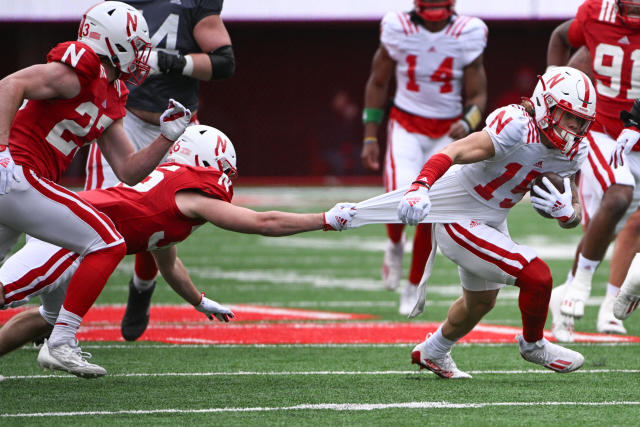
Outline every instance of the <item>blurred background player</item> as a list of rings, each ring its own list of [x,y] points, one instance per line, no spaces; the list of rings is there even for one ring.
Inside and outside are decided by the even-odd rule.
[[[634,65],[637,51],[640,47],[640,1],[587,0],[579,8],[575,18],[561,24],[553,32],[548,46],[547,59],[548,69],[567,63],[572,48],[586,46],[588,52],[579,50],[575,62],[589,63],[589,69],[584,71],[592,75],[598,96],[597,119],[587,137],[589,148],[588,160],[581,171],[580,190],[585,213],[583,217],[584,235],[578,247],[574,267],[565,284],[556,288],[552,295],[553,333],[559,341],[572,341],[574,320],[583,317],[585,304],[590,294],[593,274],[604,257],[609,243],[622,228],[626,219],[638,205],[640,188],[633,189],[640,178],[640,157],[632,152],[623,166],[613,167],[609,161],[623,126],[619,116],[620,112],[631,108],[634,98],[640,94],[640,73]],[[597,330],[604,333],[627,333],[622,322],[613,316],[613,303],[625,273],[618,284],[608,283],[605,298],[598,313]],[[612,261],[612,275],[615,268]],[[591,62],[584,61],[590,57]]]
[[[205,81],[231,78],[235,69],[235,61],[230,37],[220,16],[224,0],[167,1],[163,0],[129,0],[128,3],[142,11],[148,23],[153,50],[149,58],[151,70],[149,78],[139,86],[131,87],[126,106],[128,113],[124,120],[125,130],[138,151],[147,145],[159,134],[159,118],[168,97],[174,98],[192,111],[192,121],[197,123],[199,80]],[[148,322],[148,312],[158,270],[152,256],[144,252],[136,255],[134,273],[129,285],[129,294],[126,311],[121,324],[122,336],[127,340],[135,340],[143,333]],[[87,180],[84,189],[106,188],[118,184],[118,180],[100,152],[99,146],[92,145],[87,164]]]
[[[483,62],[483,52],[486,45],[488,32],[486,25],[478,18],[457,15],[454,10],[455,0],[414,0],[414,10],[407,12],[388,12],[381,22],[380,45],[373,58],[372,68],[365,90],[364,113],[364,140],[361,155],[364,166],[372,170],[379,170],[379,147],[377,136],[388,94],[391,77],[395,71],[396,91],[389,117],[387,133],[387,149],[384,162],[384,180],[386,191],[391,191],[410,184],[428,158],[454,139],[459,139],[474,131],[481,121],[487,98],[486,77]],[[417,227],[414,238],[412,262],[407,284],[400,297],[399,314],[408,315],[415,303],[417,286],[422,277],[431,244],[431,228],[425,223]],[[393,290],[400,286],[405,239],[404,224],[387,224],[388,239],[382,266],[382,279],[386,288]]]
[[[166,162],[154,170],[147,180],[133,187],[121,185],[105,189],[80,192],[81,197],[87,200],[111,218],[125,240],[128,254],[151,250],[163,276],[176,292],[199,311],[224,322],[234,315],[230,310],[207,298],[193,284],[185,267],[177,256],[176,243],[185,239],[198,227],[208,222],[225,229],[245,233],[257,233],[269,236],[284,236],[312,230],[341,230],[349,228],[355,211],[350,204],[339,203],[327,213],[299,214],[275,211],[258,212],[231,204],[233,189],[231,179],[237,176],[235,148],[225,134],[209,126],[189,126],[173,147]],[[0,356],[51,330],[65,295],[68,281],[81,259],[80,255],[31,237],[24,247],[10,258],[0,269],[0,309],[23,305],[38,294],[44,303],[39,309],[19,313],[0,329]],[[38,361],[42,367],[66,371],[81,377],[92,378],[106,375],[106,370],[91,363],[92,371],[85,362],[75,366],[62,365],[50,357],[47,341],[40,350]],[[60,268],[49,268],[54,263]]]
[[[453,303],[444,322],[435,333],[414,348],[411,361],[445,378],[470,378],[469,374],[458,369],[450,354],[452,347],[474,327],[494,306],[499,290],[507,284],[520,287],[518,300],[524,332],[516,338],[523,359],[561,373],[574,371],[582,366],[584,359],[581,354],[549,342],[543,336],[552,286],[552,277],[548,266],[531,248],[515,243],[509,236],[507,218],[510,208],[523,198],[535,178],[545,172],[554,172],[564,177],[564,187],[556,190],[546,177],[542,179],[548,191],[536,187],[537,197],[531,197],[532,206],[556,219],[560,227],[571,228],[580,224],[580,204],[573,178],[586,160],[587,148],[583,140],[596,115],[596,93],[588,77],[580,71],[569,67],[558,67],[541,76],[530,100],[497,109],[488,116],[485,128],[447,146],[428,160],[398,206],[398,216],[403,222],[414,225],[428,217],[431,202],[454,207],[462,205],[469,218],[464,221],[434,224],[434,242],[430,257],[435,256],[436,242],[444,255],[457,264],[463,291],[462,296]],[[424,287],[428,278],[426,272],[420,284],[420,304],[411,314],[419,314],[424,306]],[[493,216],[492,220],[478,220],[484,213]],[[464,164],[461,168],[449,169],[453,164]]]
[[[85,363],[75,337],[83,317],[96,299],[110,275],[125,254],[126,246],[121,236],[107,217],[70,191],[56,184],[79,148],[96,140],[119,179],[133,186],[154,169],[175,140],[181,135],[189,120],[190,112],[177,103],[170,102],[170,108],[161,115],[161,132],[146,149],[136,152],[123,129],[122,120],[127,93],[124,81],[142,82],[148,73],[147,58],[151,47],[146,23],[139,11],[121,2],[103,2],[89,9],[83,17],[78,30],[78,41],[60,43],[49,52],[46,64],[35,65],[18,71],[0,81],[0,178],[0,258],[4,258],[22,232],[81,254],[85,257],[69,284],[69,289],[50,337],[51,357],[63,364]]]

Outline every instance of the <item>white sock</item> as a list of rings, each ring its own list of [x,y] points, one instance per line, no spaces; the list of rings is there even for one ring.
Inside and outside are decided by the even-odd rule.
[[[570,284],[574,277],[572,270],[569,270],[568,274],[567,272],[567,277],[565,283],[566,284]]]
[[[442,357],[451,351],[451,349],[456,342],[457,341],[450,340],[446,338],[442,335],[442,324],[435,333],[427,340],[427,344],[429,348],[431,353],[437,358]]]
[[[618,295],[620,288],[619,288],[615,286],[610,283],[607,283],[606,292],[606,298],[611,297],[615,298]]]
[[[150,280],[145,280],[138,277],[134,271],[133,278],[133,283],[135,288],[139,291],[145,291],[152,287],[152,286],[155,282],[155,278]]]
[[[62,307],[59,313],[50,337],[48,340],[50,347],[56,347],[64,344],[68,344],[72,346],[76,346],[76,334],[83,318],[71,312]]]
[[[591,288],[592,278],[598,265],[599,265],[600,261],[593,261],[583,257],[581,253],[579,256],[578,265],[575,274],[574,279],[572,283],[577,283],[581,285],[585,285],[589,289]]]

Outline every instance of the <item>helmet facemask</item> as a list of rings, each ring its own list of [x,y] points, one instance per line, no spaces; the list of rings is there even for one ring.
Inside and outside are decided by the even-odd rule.
[[[543,133],[555,147],[560,149],[564,155],[569,153],[587,134],[595,118],[576,112],[570,107],[557,102],[550,93],[544,97],[547,107],[548,113],[544,119],[539,122],[541,129]],[[547,126],[542,128],[543,124]]]
[[[635,1],[631,0],[617,0],[618,13],[624,25],[630,28],[640,28],[640,2]]]
[[[454,13],[453,8],[455,1],[451,0],[428,1],[422,0],[414,0],[414,6],[415,12],[423,21],[434,22],[445,21]]]

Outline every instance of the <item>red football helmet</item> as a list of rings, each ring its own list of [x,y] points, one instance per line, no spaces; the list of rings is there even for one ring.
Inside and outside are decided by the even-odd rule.
[[[454,14],[454,10],[455,0],[414,0],[414,6],[416,14],[425,21],[435,22],[447,20],[450,16]]]
[[[633,28],[640,28],[640,1],[626,0],[617,0],[617,4],[618,12],[623,23],[627,26]]]

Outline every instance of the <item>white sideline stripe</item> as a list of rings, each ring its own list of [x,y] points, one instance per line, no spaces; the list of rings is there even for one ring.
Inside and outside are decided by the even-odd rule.
[[[31,417],[53,417],[99,415],[121,415],[125,414],[136,415],[161,414],[173,414],[184,413],[189,414],[235,412],[259,412],[303,410],[361,411],[392,409],[398,408],[405,409],[473,409],[489,407],[519,407],[554,406],[638,406],[640,402],[634,401],[575,402],[498,402],[476,403],[456,403],[442,401],[438,402],[407,402],[370,404],[348,403],[303,404],[293,406],[275,407],[221,408],[189,409],[124,410],[114,411],[87,411],[65,412],[52,412],[5,414],[0,415],[4,418]]]
[[[266,371],[262,372],[252,371],[222,372],[206,372],[184,373],[169,372],[165,373],[139,373],[109,374],[108,377],[197,377],[220,376],[310,376],[316,375],[325,376],[333,375],[338,376],[356,376],[360,375],[367,376],[390,375],[414,375],[433,374],[428,371],[421,371],[417,370],[379,371]],[[533,374],[555,374],[552,370],[531,369],[526,370],[470,370],[465,372],[476,375],[510,375]],[[75,376],[63,374],[61,375],[52,374],[44,375],[5,376],[5,380],[35,379],[75,379]],[[640,369],[595,369],[589,370],[585,369],[574,372],[579,374],[624,373],[640,373]]]

